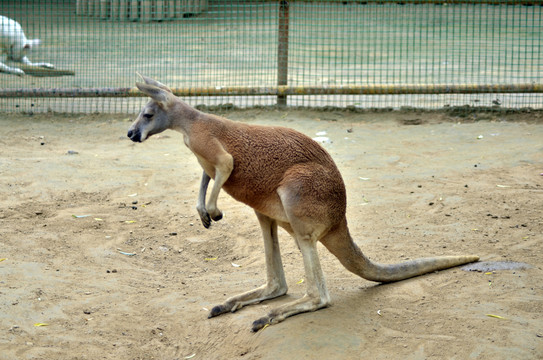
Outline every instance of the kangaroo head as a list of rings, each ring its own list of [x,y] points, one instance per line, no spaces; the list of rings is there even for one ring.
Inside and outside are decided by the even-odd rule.
[[[9,50],[9,55],[12,60],[19,61],[28,54],[30,50],[31,50],[39,45],[41,41],[38,39],[29,40],[24,37],[24,34],[21,33],[19,37],[17,38],[16,42],[18,45],[12,44]]]
[[[23,47],[23,49],[27,50],[31,50],[32,48],[37,47],[41,44],[41,40],[39,39],[33,39],[29,40],[26,40],[26,42]]]
[[[127,136],[134,142],[142,142],[151,136],[170,128],[171,124],[171,111],[176,98],[168,87],[152,79],[139,75],[146,83],[135,83],[138,89],[151,98],[151,99],[143,108],[129,129]]]

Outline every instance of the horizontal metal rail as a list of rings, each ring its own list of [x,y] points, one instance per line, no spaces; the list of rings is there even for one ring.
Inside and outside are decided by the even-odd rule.
[[[256,87],[238,86],[216,87],[197,87],[175,88],[171,90],[175,95],[184,97],[207,96],[289,96],[312,95],[403,95],[426,94],[456,94],[501,93],[543,93],[543,84],[502,84],[498,85],[470,84],[442,85],[363,85],[341,86],[282,86]],[[55,89],[0,89],[0,98],[84,98],[107,97],[142,97],[147,96],[135,88],[59,88]]]

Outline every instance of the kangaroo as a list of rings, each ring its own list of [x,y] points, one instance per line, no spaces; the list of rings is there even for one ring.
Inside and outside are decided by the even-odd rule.
[[[26,75],[24,71],[18,68],[9,66],[3,63],[6,57],[10,60],[22,63],[26,65],[49,68],[54,68],[54,65],[42,62],[36,63],[31,62],[26,55],[29,50],[37,46],[42,42],[38,39],[31,40],[27,39],[20,24],[14,20],[0,15],[0,56],[2,57],[2,61],[0,61],[0,71],[20,76]]]
[[[144,82],[136,84],[137,88],[151,98],[130,127],[127,135],[133,142],[142,142],[153,135],[169,129],[181,132],[186,145],[196,157],[204,171],[200,187],[197,209],[205,227],[222,218],[222,213],[217,207],[218,194],[222,188],[235,199],[253,208],[260,225],[264,241],[267,281],[263,286],[229,298],[224,303],[211,308],[209,318],[228,312],[234,312],[244,306],[285,295],[287,289],[278,240],[278,226],[284,228],[295,240],[302,254],[307,288],[304,297],[271,310],[267,315],[253,322],[251,331],[256,332],[266,326],[278,323],[290,316],[327,307],[331,302],[317,252],[317,241],[321,242],[348,270],[365,279],[382,283],[398,281],[431,272],[477,261],[479,256],[447,256],[424,258],[388,265],[376,263],[367,258],[353,241],[348,229],[346,217],[346,189],[340,173],[330,155],[316,142],[307,136],[289,128],[246,124],[198,111],[176,97],[168,87],[155,80],[140,75]],[[210,179],[215,180],[206,207],[205,195]]]

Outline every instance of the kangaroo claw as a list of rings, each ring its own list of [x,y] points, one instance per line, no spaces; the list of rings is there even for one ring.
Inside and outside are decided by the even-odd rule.
[[[202,223],[202,225],[207,229],[210,227],[211,223],[211,218],[207,212],[203,212],[205,213],[200,213],[199,212]]]

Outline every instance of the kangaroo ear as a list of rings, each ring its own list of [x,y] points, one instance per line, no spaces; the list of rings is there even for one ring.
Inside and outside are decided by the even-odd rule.
[[[171,89],[167,86],[151,78],[144,76],[139,73],[136,74],[148,85],[152,85],[162,89],[171,93],[172,93]]]
[[[136,83],[137,88],[145,94],[150,97],[162,106],[162,107],[167,108],[171,102],[173,95],[171,92],[161,88],[154,85],[140,83]]]

